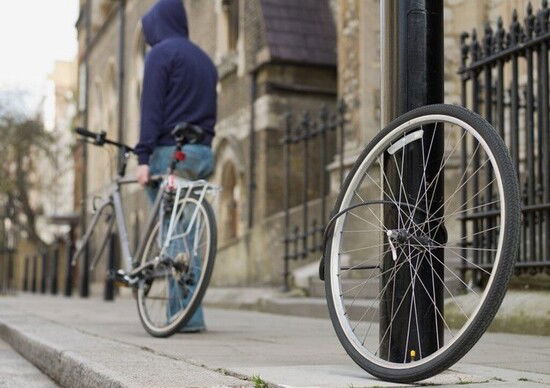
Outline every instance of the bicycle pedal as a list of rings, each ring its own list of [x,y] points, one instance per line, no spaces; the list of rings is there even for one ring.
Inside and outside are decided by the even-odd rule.
[[[114,282],[117,286],[128,287],[132,287],[136,282],[136,281],[129,277],[124,271],[120,270],[114,274]]]
[[[128,287],[128,284],[119,280],[115,280],[114,283],[115,286],[118,287]]]

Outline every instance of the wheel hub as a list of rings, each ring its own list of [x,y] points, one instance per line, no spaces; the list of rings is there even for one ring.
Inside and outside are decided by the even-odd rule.
[[[427,249],[434,248],[436,243],[435,241],[425,236],[422,236],[412,233],[405,229],[395,229],[389,230],[386,233],[389,242],[393,260],[396,261],[398,257],[397,252],[397,247],[402,247],[410,243],[414,245],[420,245],[422,248]]]

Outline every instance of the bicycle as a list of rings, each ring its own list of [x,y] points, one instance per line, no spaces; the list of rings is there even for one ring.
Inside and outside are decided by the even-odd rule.
[[[117,175],[104,196],[93,200],[93,217],[72,258],[72,264],[75,265],[91,238],[102,215],[106,214],[107,230],[93,258],[89,270],[93,271],[107,244],[113,227],[117,229],[121,255],[125,266],[112,274],[119,285],[131,287],[136,298],[139,317],[146,331],[154,337],[166,337],[175,333],[191,318],[201,302],[209,283],[214,264],[217,245],[217,235],[215,215],[205,196],[217,194],[220,188],[204,180],[192,181],[176,176],[176,165],[185,159],[182,145],[199,143],[203,135],[202,128],[182,122],[171,132],[176,141],[176,150],[166,175],[152,176],[149,184],[158,186],[158,192],[151,208],[146,226],[134,255],[131,251],[122,204],[121,189],[123,185],[138,183],[135,178],[125,176],[129,157],[136,152],[132,147],[106,138],[106,132],[95,133],[83,128],[75,129],[76,133],[87,139],[93,139],[89,143],[99,147],[110,145],[118,148],[122,155]]]
[[[503,299],[515,263],[520,229],[520,198],[517,174],[505,144],[493,127],[479,115],[458,106],[434,105],[418,108],[394,120],[370,142],[356,161],[343,184],[325,231],[323,257],[320,263],[320,276],[324,280],[329,313],[338,338],[348,354],[365,371],[384,380],[407,383],[423,380],[443,371],[462,358],[475,344],[490,325]],[[434,351],[422,350],[422,333],[432,333]],[[414,170],[422,173],[417,181],[408,178]],[[488,221],[482,221],[482,214],[492,216]],[[444,152],[435,157],[437,148]],[[463,172],[455,167],[461,164]]]

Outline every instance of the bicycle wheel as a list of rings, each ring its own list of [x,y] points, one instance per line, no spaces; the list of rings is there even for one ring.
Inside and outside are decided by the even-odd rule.
[[[137,293],[137,303],[139,315],[142,323],[147,332],[156,337],[167,337],[177,332],[194,314],[201,302],[208,286],[214,265],[217,243],[217,236],[215,216],[209,203],[205,200],[199,201],[198,197],[191,196],[180,201],[175,219],[176,229],[173,234],[168,251],[168,260],[159,260],[161,244],[165,241],[158,233],[167,234],[169,212],[161,228],[160,221],[156,224],[147,238],[147,242],[141,260],[141,264],[156,260],[154,267],[144,271],[143,279],[139,283]],[[192,228],[188,227],[192,221]]]
[[[330,316],[339,340],[352,359],[366,371],[384,380],[407,383],[426,379],[446,369],[465,355],[488,328],[503,299],[514,265],[519,237],[520,205],[516,172],[504,143],[491,125],[478,115],[458,106],[432,105],[414,110],[397,119],[375,137],[360,156],[345,181],[333,211],[335,216],[325,249],[325,286]],[[421,179],[412,179],[415,171],[420,173]]]

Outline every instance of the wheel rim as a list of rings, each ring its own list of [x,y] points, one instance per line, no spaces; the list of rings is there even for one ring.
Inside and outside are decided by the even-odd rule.
[[[141,281],[138,290],[138,308],[144,324],[151,332],[160,334],[169,332],[179,326],[184,318],[189,318],[190,310],[194,305],[204,282],[204,275],[210,259],[210,240],[211,232],[206,211],[202,205],[194,198],[186,198],[180,202],[179,209],[176,215],[176,223],[179,229],[174,232],[170,247],[172,251],[170,256],[175,256],[178,262],[187,263],[187,270],[179,271],[160,264],[156,266],[152,284],[147,286],[145,279]],[[157,223],[150,234],[141,260],[142,264],[157,257],[160,252],[160,243],[158,236],[160,223]],[[198,207],[197,217],[192,231],[194,235],[192,245],[183,233],[186,226],[179,221],[192,213]],[[177,280],[183,272],[194,274],[194,280],[191,285],[178,285]],[[190,291],[187,296],[180,291],[186,288]],[[189,253],[194,247],[196,251],[195,256]]]
[[[335,224],[330,250],[330,283],[332,303],[343,334],[356,351],[367,360],[379,366],[394,369],[410,369],[424,364],[432,360],[447,350],[461,337],[477,318],[481,308],[492,286],[495,275],[499,266],[506,227],[505,222],[505,210],[506,206],[502,178],[499,168],[494,155],[481,135],[471,126],[465,122],[454,117],[445,115],[427,115],[409,121],[399,126],[383,137],[364,159],[347,188],[338,211],[343,211],[356,201],[358,196],[364,202],[373,199],[379,200],[381,198],[373,198],[373,194],[368,195],[368,189],[363,196],[357,194],[357,190],[363,185],[384,192],[385,198],[393,196],[393,202],[402,203],[394,193],[389,193],[382,182],[389,181],[384,175],[384,166],[378,167],[381,172],[378,180],[379,184],[375,185],[377,179],[370,176],[371,168],[376,165],[376,161],[383,160],[384,151],[393,151],[394,155],[407,149],[409,145],[418,140],[418,130],[431,125],[435,126],[434,133],[438,130],[443,131],[453,128],[460,128],[462,135],[455,138],[462,141],[466,135],[470,136],[472,146],[476,144],[478,148],[471,147],[472,157],[482,149],[484,156],[484,163],[492,168],[494,173],[492,181],[487,178],[488,187],[492,187],[498,195],[499,206],[498,227],[494,227],[492,234],[496,239],[492,242],[494,251],[482,251],[489,256],[489,252],[493,252],[493,264],[491,272],[486,271],[488,276],[487,282],[483,290],[476,290],[466,282],[462,281],[466,289],[476,296],[475,307],[468,306],[467,312],[464,305],[470,296],[455,296],[448,287],[444,285],[444,294],[451,296],[445,303],[445,308],[443,312],[434,307],[434,317],[441,317],[444,324],[444,342],[438,345],[439,350],[432,354],[411,362],[407,357],[408,349],[403,349],[403,362],[390,362],[380,356],[382,344],[392,329],[391,318],[387,329],[379,332],[378,341],[374,340],[370,331],[375,324],[371,321],[365,324],[364,335],[359,328],[363,319],[370,318],[353,311],[353,306],[356,301],[361,299],[360,294],[369,280],[379,279],[383,276],[389,276],[389,281],[380,287],[379,300],[387,291],[392,282],[392,270],[394,274],[406,268],[407,261],[411,271],[412,285],[409,319],[409,325],[413,318],[414,297],[415,293],[414,286],[422,260],[419,256],[428,257],[434,262],[437,258],[426,247],[410,245],[423,245],[418,243],[407,243],[408,253],[403,250],[388,248],[392,251],[397,251],[400,258],[408,254],[409,260],[396,261],[390,272],[379,270],[378,275],[374,275],[376,269],[373,270],[367,279],[346,285],[346,281],[354,278],[348,274],[353,271],[361,271],[363,267],[370,267],[364,263],[368,260],[362,260],[363,264],[355,258],[362,247],[342,247],[346,238],[351,242],[350,234],[361,235],[361,229],[352,230],[349,226],[362,222],[370,226],[369,231],[366,227],[363,233],[387,233],[378,239],[380,243],[363,246],[364,251],[370,249],[378,251],[378,256],[374,256],[374,261],[388,254],[387,249],[389,245],[388,230],[384,230],[383,209],[377,212],[370,207],[363,212],[371,217],[371,221],[351,211],[338,219]],[[456,328],[454,323],[450,322],[446,319],[447,303],[452,307],[453,300],[460,313],[464,313],[463,324]],[[408,223],[416,233],[421,234],[419,229],[413,221],[415,217],[414,213],[408,213],[409,219],[403,210],[397,210],[404,226]],[[449,252],[453,252],[454,257],[459,256],[461,260],[469,258],[456,252],[464,253],[468,247],[448,245],[444,249],[446,258]],[[363,314],[371,314],[371,319],[376,319],[376,309],[371,307],[381,303],[375,296],[374,301],[370,301],[365,305]],[[444,169],[452,156],[451,148],[447,149],[447,140],[454,138],[450,136],[446,138],[445,149],[446,153],[441,161]],[[429,192],[430,182],[425,178],[426,168],[425,165],[423,177],[425,192]],[[423,288],[429,295],[429,286],[424,284],[416,284],[418,288]],[[423,143],[423,162],[429,153]],[[455,215],[452,211],[446,215],[440,221],[448,222],[447,217]],[[457,187],[459,192],[462,179],[468,180],[468,177],[460,177]],[[421,198],[421,182],[415,199]],[[390,319],[393,314],[395,298],[392,298],[392,306],[390,314]],[[475,171],[468,163],[465,173]],[[433,278],[435,283],[439,281],[444,284],[445,278]],[[415,254],[417,265],[415,269],[411,263]],[[478,255],[482,249],[478,244],[472,248],[477,248]],[[468,210],[469,206],[457,208],[463,210]],[[478,235],[488,231],[477,230]],[[436,123],[445,123],[438,128]],[[497,203],[491,203],[493,207],[497,208]],[[449,206],[450,209],[456,209],[456,206]],[[370,184],[364,184],[367,178]],[[354,218],[354,222],[349,222],[350,218]],[[396,311],[402,309],[400,304]],[[378,224],[378,229],[372,226]],[[417,321],[416,326],[422,326]],[[378,330],[373,329],[375,335]],[[432,302],[436,299],[434,294]],[[446,195],[443,202],[447,201]],[[483,155],[479,155],[482,161]],[[419,315],[415,313],[417,320]],[[428,220],[431,215],[427,214]],[[405,301],[406,297],[400,300]]]

